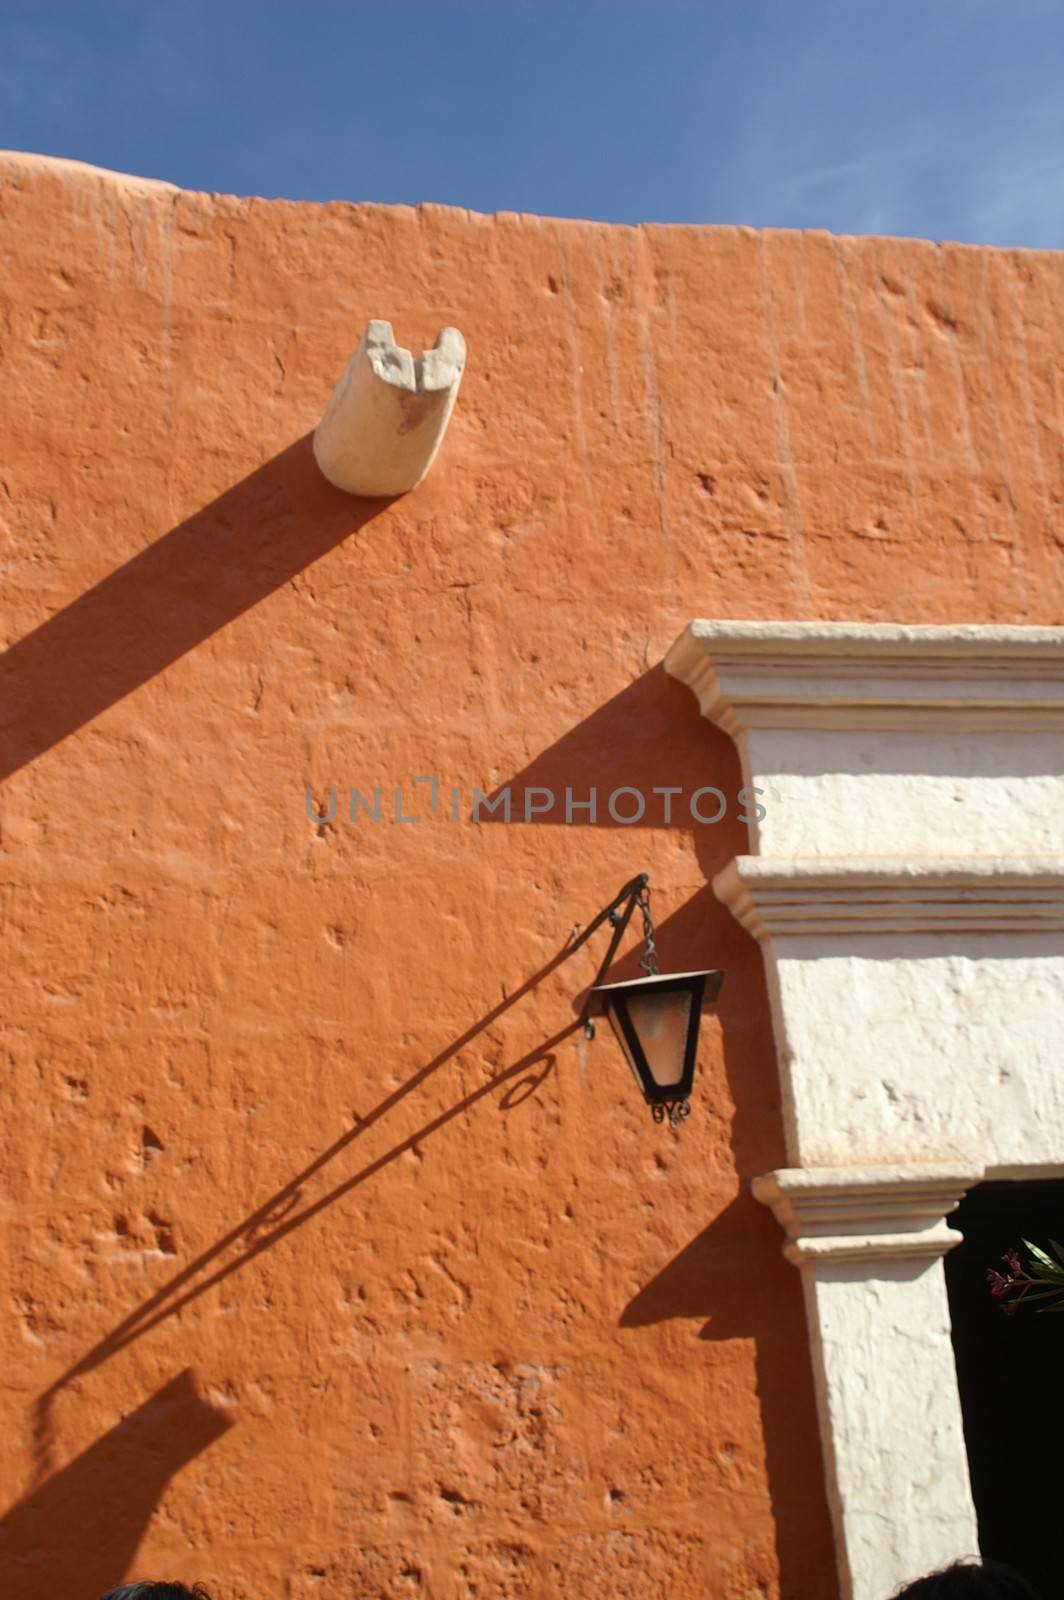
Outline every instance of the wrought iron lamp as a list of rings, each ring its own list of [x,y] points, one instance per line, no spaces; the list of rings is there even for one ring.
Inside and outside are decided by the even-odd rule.
[[[595,1016],[606,1015],[644,1098],[650,1104],[654,1120],[676,1126],[689,1116],[702,1005],[717,999],[725,974],[720,970],[660,974],[658,970],[648,875],[644,873],[630,881],[586,930],[585,938],[605,920],[614,928],[612,941],[588,996],[580,1020],[589,1039],[595,1038]],[[640,962],[646,977],[611,985],[602,983],[637,904],[642,914],[645,950]]]

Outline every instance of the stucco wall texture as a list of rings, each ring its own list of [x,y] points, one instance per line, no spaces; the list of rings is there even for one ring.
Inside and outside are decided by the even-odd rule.
[[[736,752],[659,663],[690,617],[1064,622],[1060,509],[1064,491],[1064,260],[1051,255],[729,228],[612,227],[442,209],[274,203],[194,194],[37,158],[5,157],[0,168],[0,564],[4,586],[0,670],[4,1244],[0,1592],[88,1600],[127,1574],[204,1579],[222,1600],[559,1596],[831,1600],[836,1590],[799,1282],[748,1179],[784,1161],[773,1051],[759,952],[708,890],[708,877],[746,844],[736,804],[718,826],[693,824],[683,800],[622,827],[604,811],[616,786],[740,789]],[[587,1045],[574,1018],[608,940],[603,932],[566,960],[565,941],[641,869],[651,873],[664,967],[726,966],[720,1007],[706,1019],[693,1115],[678,1135],[653,1125],[607,1032]],[[448,322],[467,335],[470,359],[450,434],[425,486],[395,503],[357,501],[329,487],[313,465],[308,436],[369,317],[418,351]],[[529,785],[600,792],[600,817],[519,819]],[[471,791],[510,784],[516,820],[471,823]],[[383,820],[348,819],[348,789],[383,787]],[[333,822],[308,821],[304,788],[325,808],[338,790]],[[635,975],[634,936],[616,975]]]

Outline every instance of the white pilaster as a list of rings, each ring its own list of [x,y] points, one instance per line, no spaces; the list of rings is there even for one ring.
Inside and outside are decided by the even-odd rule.
[[[814,1375],[825,1455],[828,1496],[837,1532],[841,1584],[845,1592],[883,1599],[903,1583],[978,1547],[968,1486],[961,1419],[955,1384],[940,1382],[942,1369],[952,1370],[949,1319],[941,1257],[959,1238],[943,1220],[981,1173],[976,1169],[939,1165],[879,1169],[837,1168],[782,1170],[755,1180],[754,1195],[772,1208],[786,1235],[785,1255],[801,1269],[809,1324],[814,1330]]]
[[[940,1256],[956,1241],[944,1218],[981,1174],[1012,1177],[1064,1171],[1064,629],[702,622],[692,624],[667,657],[667,670],[693,688],[706,715],[731,734],[767,815],[752,831],[753,854],[734,860],[713,882],[716,892],[763,947],[774,1021],[790,1168],[755,1181],[757,1197],[770,1204],[787,1232],[786,1253],[803,1274],[840,1575],[846,1600],[880,1600],[918,1573],[976,1550]]]

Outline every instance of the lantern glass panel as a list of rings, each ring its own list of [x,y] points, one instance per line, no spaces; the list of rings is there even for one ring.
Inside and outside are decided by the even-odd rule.
[[[692,995],[689,990],[670,990],[631,995],[626,1001],[631,1023],[642,1045],[650,1073],[656,1085],[662,1089],[676,1086],[683,1077],[691,1013]]]

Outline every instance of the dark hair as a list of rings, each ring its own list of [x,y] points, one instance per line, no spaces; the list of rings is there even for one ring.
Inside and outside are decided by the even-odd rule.
[[[1039,1596],[1027,1580],[1013,1569],[995,1562],[979,1563],[960,1562],[921,1578],[900,1590],[893,1600],[1039,1600]]]
[[[210,1600],[206,1590],[198,1584],[191,1588],[179,1583],[158,1582],[144,1581],[118,1587],[108,1591],[100,1600]]]

